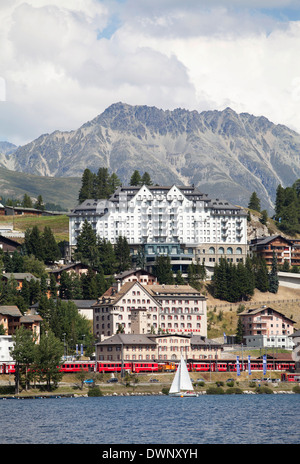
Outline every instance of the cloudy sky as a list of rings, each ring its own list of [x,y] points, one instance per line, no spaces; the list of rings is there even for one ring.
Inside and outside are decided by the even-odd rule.
[[[264,115],[273,122],[287,125],[300,133],[300,0],[23,0],[0,0],[0,140],[7,140],[17,145],[27,143],[43,133],[50,133],[57,129],[62,130],[76,129],[102,112],[113,103],[120,101],[134,105],[148,105],[171,110],[178,107],[200,111],[211,109],[222,110],[228,106],[239,113],[246,112],[259,116]]]

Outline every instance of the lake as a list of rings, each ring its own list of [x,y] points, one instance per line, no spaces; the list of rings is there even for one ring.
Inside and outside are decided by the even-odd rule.
[[[300,394],[247,395],[204,395],[192,398],[174,398],[166,396],[128,396],[34,399],[19,400],[15,399],[0,400],[0,444],[7,444],[219,444],[300,444]]]

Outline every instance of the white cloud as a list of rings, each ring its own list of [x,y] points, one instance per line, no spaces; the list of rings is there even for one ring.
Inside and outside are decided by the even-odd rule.
[[[300,42],[300,22],[279,22],[276,18],[258,10],[236,9],[237,0],[217,0],[211,10],[209,1],[147,0],[108,1],[92,0],[13,0],[0,5],[0,78],[5,90],[5,101],[0,101],[0,138],[16,143],[24,143],[46,132],[75,129],[101,112],[113,102],[122,101],[131,104],[143,104],[168,109],[183,107],[193,110],[222,109],[228,105],[238,112],[243,111],[265,116],[274,122],[286,124],[300,132],[300,116],[298,112],[300,93],[300,66],[297,61]],[[253,2],[248,1],[248,7],[279,8],[277,0]],[[294,8],[295,2],[287,0],[284,6]]]

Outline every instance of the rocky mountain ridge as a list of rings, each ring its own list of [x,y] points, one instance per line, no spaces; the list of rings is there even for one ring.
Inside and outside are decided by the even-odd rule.
[[[143,173],[148,171],[154,183],[163,185],[184,184],[189,185],[194,184],[203,192],[213,197],[224,198],[235,204],[247,206],[252,192],[256,191],[261,201],[262,209],[266,208],[272,214],[277,187],[280,183],[284,188],[300,177],[300,135],[283,125],[275,125],[263,116],[258,117],[245,113],[238,114],[230,108],[220,111],[205,111],[200,113],[183,109],[166,110],[145,106],[134,106],[122,103],[114,103],[102,113],[76,130],[65,132],[57,130],[51,134],[44,134],[28,144],[20,147],[11,153],[0,155],[0,165],[12,170],[43,176],[62,177],[80,177],[86,167],[95,172],[102,166],[117,174],[124,184],[128,184],[132,173],[136,169]]]

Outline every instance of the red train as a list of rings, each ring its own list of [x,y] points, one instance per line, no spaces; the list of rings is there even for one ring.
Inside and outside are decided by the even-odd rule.
[[[300,382],[300,374],[299,372],[297,373],[286,372],[281,374],[281,381],[298,382]]]
[[[135,373],[152,372],[164,372],[176,370],[177,362],[137,361],[124,361],[122,366],[121,361],[65,361],[60,367],[60,371],[66,373],[75,373],[83,370],[87,372],[112,373],[117,373],[123,371]],[[236,362],[232,360],[222,360],[200,361],[188,360],[187,367],[190,372],[236,372],[237,368]],[[266,367],[268,371],[289,371],[291,372],[295,370],[295,362],[291,361],[284,361],[276,360],[276,361],[268,362]],[[15,374],[15,362],[0,364],[0,374]],[[263,371],[263,364],[262,360],[253,360],[251,363],[251,371]],[[240,371],[248,371],[248,360],[239,360]]]

